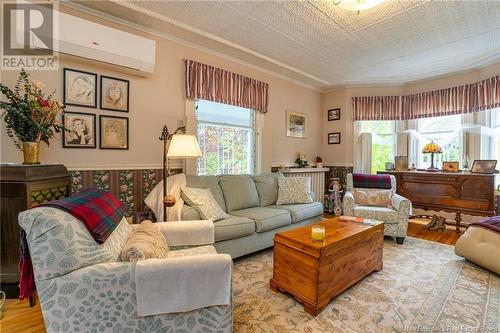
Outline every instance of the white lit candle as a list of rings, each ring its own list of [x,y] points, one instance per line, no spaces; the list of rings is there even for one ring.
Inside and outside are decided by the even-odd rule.
[[[325,239],[325,228],[324,226],[314,225],[311,229],[311,236],[314,241],[324,241]]]

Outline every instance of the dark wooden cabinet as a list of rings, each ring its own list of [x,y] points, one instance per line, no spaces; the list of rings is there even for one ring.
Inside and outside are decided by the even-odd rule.
[[[28,165],[0,164],[0,187],[1,197],[0,208],[1,254],[0,281],[2,285],[2,290],[6,291],[8,298],[17,298],[19,275],[18,271],[20,240],[20,228],[18,222],[18,213],[38,204],[52,200],[63,198],[70,195],[70,178],[67,169],[62,165]]]
[[[428,210],[452,212],[456,214],[455,223],[457,232],[460,232],[461,220],[461,214],[466,214],[484,216],[491,216],[495,214],[494,201],[494,193],[495,175],[491,174],[483,174],[464,172],[455,173],[445,172],[405,171],[384,171],[377,173],[391,174],[395,176],[397,181],[397,193],[407,198],[412,201],[413,207]]]

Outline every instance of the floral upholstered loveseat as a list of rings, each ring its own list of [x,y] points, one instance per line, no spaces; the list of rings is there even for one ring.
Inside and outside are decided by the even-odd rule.
[[[382,207],[366,206],[356,205],[353,193],[354,186],[352,174],[348,174],[346,179],[347,183],[346,190],[343,201],[344,210],[344,214],[350,216],[360,217],[379,220],[384,222],[384,235],[395,237],[398,244],[403,244],[405,238],[407,234],[408,221],[412,206],[411,201],[395,193],[396,191],[396,178],[392,175],[390,176],[391,182],[391,188],[393,192],[391,207]]]
[[[84,225],[70,214],[54,208],[40,207],[19,213],[19,223],[26,233],[34,270],[36,286],[47,331],[52,332],[232,332],[232,305],[206,307],[188,312],[138,317],[135,284],[135,275],[136,263],[119,262],[120,251],[133,227],[123,219],[106,241],[102,244],[96,243]],[[201,254],[224,256],[216,253],[213,243],[214,235],[199,234],[187,223],[170,223],[158,223],[172,250],[168,252],[168,258]]]

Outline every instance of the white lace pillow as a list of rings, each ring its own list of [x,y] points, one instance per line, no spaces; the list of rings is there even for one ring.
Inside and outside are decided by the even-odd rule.
[[[277,200],[276,205],[293,204],[308,203],[312,203],[313,201],[310,191],[310,183],[311,181],[309,177],[278,177],[278,196]]]
[[[195,208],[200,214],[203,219],[209,219],[213,221],[217,221],[229,217],[229,215],[223,211],[213,196],[210,189],[189,188],[186,187],[181,189],[183,196],[185,200],[188,205]]]

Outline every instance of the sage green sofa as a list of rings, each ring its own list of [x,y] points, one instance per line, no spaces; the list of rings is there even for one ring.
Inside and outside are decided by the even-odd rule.
[[[215,228],[215,245],[217,252],[230,254],[232,258],[239,257],[248,254],[273,246],[274,235],[279,232],[318,221],[322,219],[323,209],[322,203],[316,202],[306,204],[276,205],[278,190],[278,177],[283,175],[276,172],[257,176],[243,175],[197,176],[186,176],[187,187],[200,188],[209,188],[222,209],[229,214],[229,218],[224,219],[214,222]],[[184,203],[181,220],[198,220],[203,219],[195,208]]]

